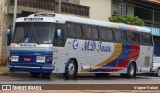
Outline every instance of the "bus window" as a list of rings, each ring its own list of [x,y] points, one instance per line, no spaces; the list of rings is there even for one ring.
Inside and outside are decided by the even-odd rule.
[[[92,35],[91,28],[87,26],[85,26],[84,29],[85,37],[88,39],[92,39]]]
[[[102,29],[100,30],[101,34],[101,39],[104,40],[108,40],[107,35],[107,29]]]
[[[93,39],[98,39],[98,32],[97,28],[92,28],[92,35]]]
[[[130,32],[128,30],[127,34],[128,36],[128,41],[132,43],[140,43],[140,38],[138,33]]]
[[[101,35],[101,39],[104,40],[112,41],[113,39],[113,33],[111,29],[100,29]]]
[[[82,29],[81,25],[75,25],[75,33],[77,38],[82,38]]]
[[[132,36],[132,41],[138,43],[140,42],[140,38],[138,33],[134,33],[132,34],[133,38]]]
[[[116,41],[121,42],[126,42],[127,40],[126,36],[126,32],[124,31],[115,31],[115,37]]]
[[[152,39],[150,34],[142,33],[141,35],[141,39],[143,44],[152,45]]]
[[[113,33],[111,29],[109,30],[108,28],[107,32],[107,36],[109,41],[112,41],[113,39]]]
[[[72,24],[68,23],[67,26],[67,28],[69,36],[73,37],[77,36],[76,35],[74,27],[74,24]]]

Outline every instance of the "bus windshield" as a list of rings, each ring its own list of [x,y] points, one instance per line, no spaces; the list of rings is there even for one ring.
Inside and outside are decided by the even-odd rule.
[[[29,43],[44,44],[49,44],[53,43],[53,41],[55,30],[55,25],[53,23],[43,22],[44,23],[40,22],[17,22],[16,25],[14,34],[13,41],[11,42],[16,43]]]

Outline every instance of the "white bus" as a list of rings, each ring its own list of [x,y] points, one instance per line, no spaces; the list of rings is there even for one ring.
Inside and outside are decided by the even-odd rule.
[[[124,24],[101,21],[78,17],[52,13],[36,13],[38,14],[33,14],[27,17],[19,18],[16,21],[15,32],[14,30],[13,39],[10,46],[10,58],[9,65],[10,71],[22,71],[29,72],[33,75],[39,75],[40,73],[43,75],[50,75],[50,73],[63,73],[65,77],[70,78],[74,77],[80,73],[95,73],[96,75],[110,73],[118,73],[122,75],[122,76],[135,77],[137,73],[142,73],[149,72],[152,65],[153,48],[151,31],[149,29],[141,27],[129,25]]]

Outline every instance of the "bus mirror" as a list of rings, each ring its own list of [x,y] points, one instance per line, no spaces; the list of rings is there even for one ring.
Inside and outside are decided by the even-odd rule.
[[[62,39],[62,29],[57,29],[56,36],[58,39]]]
[[[12,28],[8,29],[7,30],[7,34],[6,32],[7,36],[7,45],[10,45],[11,41],[12,33]]]
[[[7,29],[7,37],[10,37],[11,35],[11,33],[12,29]]]

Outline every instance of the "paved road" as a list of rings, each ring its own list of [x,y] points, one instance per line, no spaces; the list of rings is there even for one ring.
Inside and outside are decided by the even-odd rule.
[[[145,84],[142,86],[152,86],[153,83],[154,85],[155,88],[158,84],[158,89],[152,90],[153,89],[147,90],[149,89],[145,89],[142,91],[140,91],[140,93],[160,93],[160,77],[142,75],[138,75],[137,78],[133,79],[123,78],[125,77],[120,77],[120,75],[113,74],[109,76],[105,77],[96,77],[92,74],[88,75],[89,74],[83,74],[79,75],[76,79],[67,80],[61,75],[52,75],[50,79],[44,78],[35,78],[30,76],[30,74],[23,73],[19,74],[17,74],[13,73],[8,76],[0,76],[0,84],[22,84],[42,84],[42,89],[43,87],[43,86],[52,87],[45,84],[50,84],[54,85],[54,89],[53,91],[47,90],[45,92],[40,91],[43,93],[73,93],[71,92],[78,93],[125,93],[123,92],[132,93],[139,93],[139,90],[140,89],[134,89],[134,84],[137,86],[136,84]],[[110,90],[110,88],[112,88],[115,87],[120,88],[117,90]],[[14,93],[29,93],[28,91],[24,92],[26,91],[17,92],[17,91]],[[125,87],[127,88],[124,88],[124,85],[115,85],[118,84],[125,84]],[[13,91],[9,91],[6,93],[13,93]],[[109,86],[106,86],[104,87],[105,84],[109,84]],[[91,91],[90,89],[86,89],[86,87],[90,88],[91,86]],[[79,87],[79,89],[74,89],[72,88],[77,88]],[[60,87],[64,87],[62,89],[62,91]],[[111,87],[110,85],[114,84]],[[108,88],[107,91],[105,88]],[[69,90],[73,90],[74,91],[69,91]],[[0,92],[4,92],[5,91],[0,91]],[[133,86],[129,86],[132,85],[133,83]],[[123,88],[122,91],[121,88],[122,88]],[[79,85],[81,86],[77,86],[78,85]],[[83,87],[82,89],[80,88]],[[103,89],[102,91],[100,90]],[[30,92],[32,93],[31,90]],[[149,85],[150,83],[151,85]],[[69,84],[71,85],[68,85]]]
[[[114,74],[109,75],[111,76],[103,77],[96,77],[92,74],[88,75],[89,74],[83,74],[79,75],[76,79],[66,80],[63,76],[58,74],[58,75],[53,74],[50,79],[44,78],[35,78],[30,76],[30,74],[25,74],[23,73],[19,74],[11,74],[8,76],[0,76],[0,84],[160,84],[160,77],[151,76],[147,75],[149,76],[142,75],[138,75],[137,78],[133,79],[123,78],[125,77],[119,77],[121,76]]]

